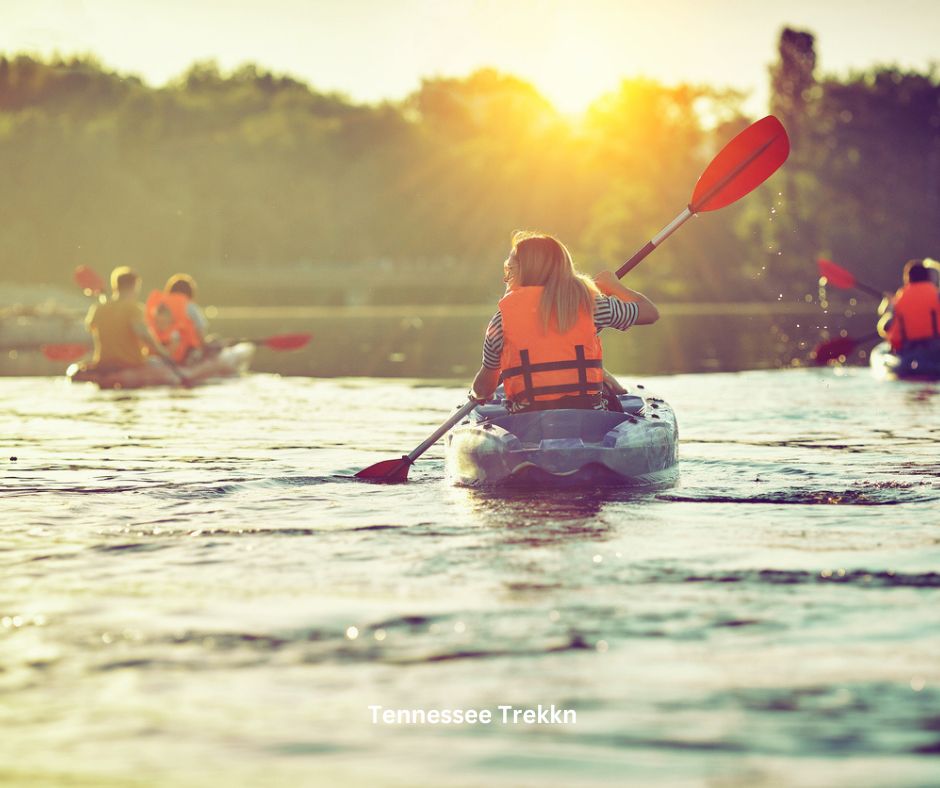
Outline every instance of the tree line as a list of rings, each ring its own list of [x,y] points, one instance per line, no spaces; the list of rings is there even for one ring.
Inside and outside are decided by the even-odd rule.
[[[382,303],[388,282],[398,283],[397,301],[480,301],[499,291],[500,267],[513,228],[540,228],[562,237],[584,269],[615,268],[684,206],[699,173],[724,142],[749,123],[739,92],[705,85],[664,85],[648,79],[628,79],[575,120],[561,115],[531,84],[488,68],[462,78],[428,78],[405,100],[366,105],[249,64],[224,74],[212,63],[197,63],[178,79],[158,88],[108,69],[90,57],[42,59],[19,55],[0,59],[0,163],[7,187],[0,191],[0,261],[4,281],[65,282],[74,265],[134,265],[152,280],[183,269],[217,284],[216,302],[246,301],[254,291],[278,284],[294,299],[316,300],[320,290],[342,289],[350,276],[373,303]],[[772,110],[789,130],[794,147],[789,163],[755,194],[718,214],[693,221],[631,275],[633,284],[662,299],[711,301],[801,298],[814,289],[816,255],[825,254],[887,288],[907,257],[940,254],[940,87],[936,74],[877,68],[841,79],[816,74],[814,38],[808,33],[784,29],[771,75]],[[225,292],[227,270],[254,281],[248,292]]]

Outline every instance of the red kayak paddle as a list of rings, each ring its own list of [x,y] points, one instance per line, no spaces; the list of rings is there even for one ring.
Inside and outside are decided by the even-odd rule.
[[[823,285],[830,285],[839,289],[858,289],[881,300],[885,294],[872,286],[859,281],[850,271],[830,260],[820,257],[817,261],[817,265]]]
[[[746,128],[725,145],[699,177],[687,207],[681,212],[644,246],[616,271],[618,278],[622,278],[684,223],[698,213],[716,210],[731,204],[752,191],[770,177],[787,159],[790,149],[789,138],[783,126],[775,116],[769,115]]]

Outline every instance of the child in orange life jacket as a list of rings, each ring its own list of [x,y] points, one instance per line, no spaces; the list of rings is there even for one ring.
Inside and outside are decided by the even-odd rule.
[[[607,327],[623,331],[636,324],[652,324],[660,317],[656,306],[643,295],[622,285],[613,273],[604,270],[593,280],[577,271],[565,246],[553,236],[527,231],[513,233],[510,255],[503,265],[506,292],[487,328],[483,348],[483,363],[472,384],[471,397],[482,400],[491,396],[502,379],[510,409],[514,412],[560,408],[605,408],[603,389],[605,375],[598,332]]]
[[[163,291],[153,291],[147,299],[147,313],[151,326],[156,334],[165,344],[165,338],[155,323],[155,315],[160,306],[165,306],[172,314],[172,328],[179,334],[179,341],[173,354],[173,360],[179,363],[191,363],[200,359],[211,349],[209,339],[207,335],[208,323],[202,311],[195,302],[196,285],[192,277],[185,274],[174,274],[167,282]]]
[[[893,351],[898,352],[911,345],[940,339],[940,291],[934,281],[931,269],[921,260],[909,260],[905,265],[903,275],[904,285],[897,292],[891,303],[891,310],[883,315],[878,326],[879,334],[890,342]]]
[[[161,343],[169,354],[171,358],[176,358],[179,353],[181,339],[180,332],[174,326],[174,319],[172,311],[165,303],[160,303],[156,308],[153,318],[155,334],[161,339]]]
[[[180,273],[172,275],[165,284],[164,291],[169,297],[182,299],[186,307],[182,321],[183,338],[185,343],[189,345],[190,360],[201,357],[209,350],[217,350],[208,335],[208,321],[203,312],[196,302],[196,284],[194,279],[187,274]]]

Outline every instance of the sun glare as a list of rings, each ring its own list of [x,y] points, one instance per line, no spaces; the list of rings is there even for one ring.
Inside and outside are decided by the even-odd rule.
[[[560,113],[570,116],[581,116],[593,102],[607,90],[600,88],[589,88],[577,75],[571,74],[559,79],[535,83],[536,88],[553,104]]]
[[[580,115],[601,95],[616,89],[618,77],[624,71],[609,60],[603,53],[593,50],[579,37],[555,38],[555,46],[545,49],[522,48],[517,54],[517,62],[509,67],[510,71],[517,70],[523,78],[529,80],[561,113],[569,115]]]

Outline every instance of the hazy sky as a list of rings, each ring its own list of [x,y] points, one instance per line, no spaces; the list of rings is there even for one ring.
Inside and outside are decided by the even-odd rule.
[[[767,66],[773,61],[780,27],[790,25],[816,33],[820,69],[840,74],[876,63],[894,63],[921,69],[940,57],[940,0],[658,0],[256,0],[0,0],[0,52],[95,53],[107,66],[137,74],[155,85],[181,73],[195,60],[214,58],[226,70],[247,61],[300,77],[321,90],[338,90],[360,101],[402,97],[417,87],[422,76],[464,75],[481,66],[493,66],[529,80],[561,108],[575,112],[628,76],[646,75],[665,82],[696,81],[751,91],[750,107],[756,111],[766,108]]]

